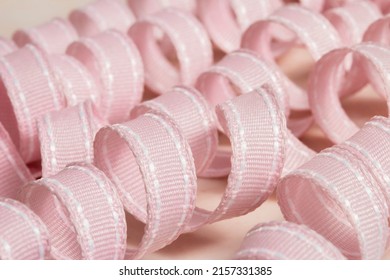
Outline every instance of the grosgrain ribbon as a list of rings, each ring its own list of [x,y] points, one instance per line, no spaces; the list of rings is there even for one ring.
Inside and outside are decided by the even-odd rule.
[[[254,0],[243,0],[239,1],[235,0],[213,0],[215,1],[200,0],[198,3],[198,11],[199,17],[206,28],[211,38],[218,48],[227,53],[239,49],[242,33],[249,25],[257,20],[263,19],[269,16],[274,11],[279,8],[282,4],[280,0],[262,0],[258,1]]]
[[[339,98],[353,93],[370,81],[379,94],[388,99],[387,59],[390,51],[386,46],[373,43],[362,43],[343,49],[339,34],[319,12],[350,1],[300,1],[314,11],[294,5],[284,6],[269,17],[255,23],[245,32],[242,45],[259,52],[241,49],[228,54],[211,67],[213,51],[206,30],[194,16],[197,6],[211,37],[225,36],[223,28],[213,33],[207,23],[204,6],[223,5],[221,9],[212,8],[207,15],[225,15],[228,8],[233,8],[238,18],[229,18],[236,41],[247,26],[260,18],[260,10],[252,9],[253,1],[229,2],[162,1],[154,4],[128,1],[139,19],[136,23],[132,12],[120,1],[99,0],[71,14],[70,20],[82,39],[65,20],[56,20],[40,26],[15,33],[14,39],[22,47],[18,50],[11,42],[0,40],[0,163],[0,196],[19,199],[29,207],[9,199],[0,198],[0,259],[139,259],[172,243],[180,234],[197,230],[204,225],[247,214],[261,205],[277,188],[280,207],[288,222],[274,222],[260,225],[249,232],[235,258],[244,259],[345,259],[381,259],[389,240],[390,188],[388,155],[389,151],[390,123],[388,118],[376,117],[359,130],[340,108]],[[316,154],[292,134],[301,134],[311,123],[309,119],[288,120],[290,109],[308,109],[305,91],[300,96],[293,85],[275,64],[277,55],[299,44],[298,39],[307,47],[317,62],[310,78],[309,101],[316,120],[333,142],[345,142]],[[354,17],[353,24],[346,15],[338,31],[348,26],[356,31],[352,37],[344,37],[344,44],[361,41],[363,30],[380,15],[373,4],[357,1],[326,11],[327,15],[345,13]],[[197,176],[213,178],[228,175],[226,188],[217,207],[211,212],[196,205]],[[144,232],[137,245],[126,244],[127,228],[124,210],[144,225]],[[372,24],[364,36],[365,40],[384,41],[386,17]],[[24,163],[42,160],[42,179],[35,181]],[[222,150],[218,146],[217,125],[229,139],[231,148]],[[145,76],[147,86],[160,96],[141,104]],[[359,21],[366,9],[370,10],[369,17]],[[62,22],[72,35],[67,37]],[[186,12],[171,7],[185,7]]]
[[[145,84],[154,92],[160,94],[167,91],[173,86],[178,84],[190,86],[194,84],[198,75],[212,64],[213,58],[212,48],[207,34],[200,22],[191,14],[172,8],[167,8],[155,14],[142,18],[133,25],[129,31],[129,36],[133,39],[139,50],[143,60],[145,69]],[[177,64],[167,58],[158,43],[158,37],[164,36],[163,34],[168,37],[176,52]],[[161,31],[156,33],[156,28]]]
[[[47,53],[53,53],[60,54],[64,53],[68,45],[79,38],[76,31],[69,21],[63,19],[57,18],[49,22],[36,27],[23,30],[17,30],[13,36],[13,39],[18,47],[22,47],[28,44],[32,44],[42,49]]]
[[[10,198],[13,199],[17,199],[21,186],[30,181],[34,179],[19,154],[17,150],[4,127],[0,124],[0,170],[2,171],[2,175],[0,178],[0,197]]]
[[[14,200],[4,198],[0,198],[0,260],[43,260],[49,256],[50,248],[50,238],[47,229],[38,216],[33,213],[26,205]]]
[[[354,54],[353,59],[357,61],[351,67],[357,69],[359,75],[351,75],[354,79],[351,81],[364,86],[369,80],[377,92],[387,99],[387,103],[389,108],[389,100],[390,93],[388,72],[389,71],[386,59],[390,54],[390,49],[373,43],[362,43],[349,48],[344,48],[332,51],[321,58],[313,70],[308,89],[310,105],[315,119],[317,123],[326,134],[329,139],[336,143],[340,143],[348,138],[358,131],[358,127],[348,116],[342,107],[340,102],[338,90],[342,87],[345,82],[345,70],[343,62],[350,54]]]
[[[51,256],[56,259],[123,259],[126,246],[126,228],[125,215],[121,203],[113,185],[103,173],[94,166],[86,164],[74,164],[67,167],[57,174],[28,184],[23,188],[21,200],[40,217],[46,225],[51,238]],[[96,205],[100,206],[96,210]]]
[[[218,137],[215,117],[210,109],[208,104],[200,92],[193,88],[180,86],[181,87],[175,87],[170,91],[152,100],[143,103],[134,108],[131,113],[131,117],[135,118],[148,112],[158,111],[161,114],[166,114],[175,121],[182,131],[191,148],[197,174],[203,174],[212,164],[217,151],[218,141]],[[214,170],[212,174],[208,172],[209,176],[214,177],[228,174],[221,174],[222,171]],[[222,168],[224,171],[228,168]]]
[[[38,120],[38,126],[41,152],[42,168],[42,177],[48,177],[53,176],[70,164],[74,162],[80,162],[93,163],[93,141],[96,133],[105,123],[97,113],[91,102],[87,101],[76,106],[70,107],[63,110],[48,113]]]
[[[252,24],[245,32],[242,37],[241,47],[252,50],[257,53],[260,57],[272,63],[276,63],[275,58],[271,50],[271,41],[274,33],[280,36],[287,36],[289,41],[293,40],[295,36],[299,38],[301,42],[305,45],[315,61],[321,58],[322,55],[334,49],[341,47],[341,40],[337,32],[327,19],[320,14],[298,6],[299,5],[288,5],[281,8],[264,20],[258,21]],[[289,88],[289,100],[291,108],[297,110],[304,110],[309,109],[307,94],[304,89],[300,88],[295,84],[284,74],[282,74],[286,88]],[[276,30],[275,23],[280,27]],[[322,35],[327,33],[327,37]]]
[[[95,164],[115,183],[126,210],[139,220],[146,224],[143,236],[136,248],[127,248],[126,258],[140,258],[145,254],[159,249],[173,242],[184,229],[193,213],[196,188],[196,180],[195,169],[190,148],[176,124],[166,115],[148,113],[132,121],[107,127],[99,131],[96,137],[94,145],[95,149]]]
[[[122,32],[126,32],[129,27],[134,23],[135,17],[127,6],[121,0],[98,0],[93,2],[81,9],[70,12],[69,19],[81,37],[85,37],[94,36],[101,32],[111,29],[115,29]]]
[[[143,64],[139,53],[132,40],[125,36],[124,34],[114,30],[109,30],[89,38],[84,38],[79,41],[72,44],[68,47],[67,54],[79,60],[90,72],[95,79],[96,83],[103,89],[103,93],[100,97],[98,107],[102,116],[110,122],[113,123],[124,121],[128,119],[131,109],[141,101],[144,82]]]
[[[316,232],[303,225],[286,222],[272,222],[260,224],[256,226],[249,231],[234,258],[244,260],[302,260],[339,260],[346,259],[335,246]]]
[[[338,31],[343,42],[347,46],[359,43],[363,40],[362,39],[363,35],[369,25],[378,19],[382,16],[381,12],[375,4],[368,1],[362,0],[354,1],[345,5],[344,6],[328,10],[324,14]]]
[[[383,183],[383,175],[378,175],[378,170],[387,166],[386,160],[382,160],[375,148],[371,148],[370,140],[374,136],[380,138],[384,137],[386,144],[380,148],[386,151],[389,147],[388,141],[389,121],[384,118],[377,118],[366,124],[364,128],[345,143],[322,151],[311,160],[285,177],[278,186],[278,197],[282,212],[287,220],[305,224],[321,234],[337,246],[348,258],[377,259],[381,258],[386,247],[389,234],[387,185]]]
[[[65,107],[65,101],[56,81],[50,65],[48,56],[32,45],[28,45],[4,57],[0,57],[0,63],[1,85],[0,96],[2,100],[0,111],[0,120],[9,133],[11,138],[26,163],[40,159],[37,128],[35,120],[44,113],[53,110],[58,110]]]

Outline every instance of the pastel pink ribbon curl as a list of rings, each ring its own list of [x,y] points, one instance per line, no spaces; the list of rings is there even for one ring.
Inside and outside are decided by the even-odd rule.
[[[215,117],[207,102],[201,94],[196,89],[188,87],[179,86],[173,88],[169,91],[158,97],[152,100],[142,103],[134,108],[131,113],[132,119],[148,112],[158,111],[162,114],[166,114],[173,118],[182,131],[191,148],[197,174],[202,174],[212,163],[216,154],[218,143],[218,134]]]
[[[390,163],[388,159],[388,151],[390,151],[390,144],[389,140],[390,134],[390,120],[387,118],[378,116],[373,118],[360,129],[359,131],[346,141],[339,146],[349,150],[362,160],[366,162],[368,168],[372,173],[372,174],[377,180],[378,184],[386,199],[389,210],[390,210],[390,180],[389,176],[390,172]],[[373,144],[373,139],[370,135],[375,135],[375,141]]]
[[[65,96],[66,106],[74,106],[85,101],[90,100],[95,104],[98,104],[103,93],[102,87],[100,85],[84,65],[79,61],[73,57],[66,55],[51,55],[49,59],[57,82]]]
[[[237,50],[240,47],[241,35],[249,25],[257,20],[263,19],[267,17],[278,8],[282,6],[281,0],[243,0],[239,1],[235,0],[215,0],[211,1],[205,0],[200,0],[198,3],[198,11],[199,17],[206,28],[211,38],[216,46],[223,51],[227,53]]]
[[[49,232],[51,243],[51,256],[56,259],[123,259],[126,247],[126,226],[125,215],[122,205],[111,181],[99,170],[95,167],[87,164],[74,164],[68,166],[60,172],[53,176],[35,181],[24,186],[22,193],[22,201],[39,216],[46,225]]]
[[[231,164],[231,171],[228,177],[227,186],[219,204],[214,211],[209,211],[196,207],[191,223],[187,227],[187,231],[195,230],[205,223],[212,223],[222,220],[244,215],[256,209],[272,194],[281,175],[285,160],[285,144],[286,134],[285,119],[277,99],[267,91],[259,89],[253,92],[245,94],[220,104],[217,108],[217,115],[224,132],[229,139],[232,147]]]
[[[0,171],[2,175],[0,178],[0,197],[4,197],[14,199],[18,198],[20,189],[23,185],[29,181],[34,180],[30,172],[22,159],[19,154],[16,148],[12,142],[7,132],[4,128],[0,122]]]
[[[206,31],[198,20],[191,14],[172,8],[167,8],[155,14],[143,18],[137,21],[129,30],[129,35],[134,41],[138,48],[143,60],[145,69],[145,82],[147,87],[157,94],[161,94],[169,90],[172,86],[182,84],[180,85],[192,86],[195,82],[198,75],[209,67],[213,61],[213,56],[212,47]],[[176,58],[172,57],[168,58],[158,43],[163,37],[161,36],[166,36],[170,40],[176,54]]]
[[[363,41],[372,42],[377,42],[383,44],[387,46],[390,46],[390,27],[389,29],[390,21],[390,15],[385,15],[387,16],[382,17],[374,22],[369,26],[364,34],[363,39]]]
[[[36,120],[41,116],[47,112],[60,109],[65,107],[65,99],[57,82],[50,66],[49,59],[42,51],[31,45],[29,45],[4,57],[0,57],[0,72],[1,76],[0,85],[0,99],[2,100],[0,111],[0,120],[10,135],[13,142],[18,149],[25,162],[29,163],[40,159],[38,135]]]
[[[357,259],[382,259],[389,235],[388,222],[389,216],[387,190],[386,192],[372,168],[377,163],[370,161],[375,158],[380,159],[373,148],[368,148],[368,142],[375,134],[388,140],[388,135],[381,127],[378,131],[374,128],[379,121],[375,120],[368,123],[364,129],[346,143],[323,151],[302,166],[285,177],[278,186],[278,196],[281,209],[286,219],[298,223],[303,223],[321,234],[337,246],[348,258]],[[363,142],[371,158],[362,156],[356,147]],[[388,121],[380,121],[381,125],[388,129]],[[388,149],[388,144],[381,148]],[[386,166],[385,162],[379,161]]]
[[[101,129],[97,134],[94,145],[95,149],[95,163],[116,185],[126,210],[137,219],[145,224],[144,234],[136,247],[129,247],[126,254],[126,258],[140,258],[149,252],[155,251],[173,242],[183,231],[191,219],[194,207],[196,188],[196,179],[195,168],[190,148],[181,131],[171,118],[166,115],[155,113],[147,113],[130,122],[114,125]]]
[[[42,260],[48,258],[51,246],[50,245],[50,238],[46,227],[36,214],[33,213],[26,205],[14,200],[4,198],[0,198],[0,260]]]
[[[111,123],[117,123],[128,119],[130,110],[141,101],[143,92],[144,81],[143,64],[139,53],[133,41],[123,34],[114,30],[109,30],[92,37],[83,39],[70,45],[67,51],[68,55],[72,56],[78,60],[88,69],[98,85],[103,89],[103,93],[97,103],[97,105],[103,118],[107,119]]]
[[[267,62],[262,59],[255,53],[249,50],[241,49],[226,55],[219,61],[204,72],[197,78],[196,86],[203,94],[212,107],[238,95],[247,93],[266,84],[270,87],[284,109],[284,113],[288,118],[290,111],[289,99],[282,74],[278,67],[271,63]],[[292,130],[295,135],[301,135],[309,128],[312,123],[313,119],[309,117],[302,119],[288,119],[288,125]]]
[[[16,50],[17,48],[17,47],[14,43],[14,42],[9,40],[5,38],[0,37],[0,56],[2,56],[10,53]]]
[[[319,234],[305,226],[283,221],[281,222],[270,222],[260,224],[251,229],[246,235],[243,242],[235,256],[236,259],[247,260],[344,260],[345,258],[335,246]]]
[[[296,37],[305,45],[315,61],[319,59],[326,53],[342,46],[340,37],[335,29],[326,18],[320,14],[297,5],[286,5],[275,12],[266,19],[255,22],[243,33],[241,47],[255,51],[259,56],[269,62],[276,64],[275,58],[271,48],[272,35],[288,38],[288,41],[292,41]],[[292,81],[283,73],[285,87],[289,89],[289,100],[291,109],[298,110],[305,110],[309,109],[309,105],[306,90],[302,89]],[[322,35],[327,33],[327,37]]]
[[[79,36],[84,37],[94,36],[104,31],[111,29],[115,29],[123,33],[125,33],[130,26],[134,23],[135,17],[133,14],[124,2],[119,0],[97,0],[85,6],[84,8],[72,11],[69,16],[70,21],[78,32]]]
[[[13,39],[17,46],[22,47],[28,44],[32,44],[40,48],[47,53],[54,54],[63,54],[66,50],[67,46],[78,39],[78,35],[76,31],[72,25],[65,19],[57,18],[48,22],[36,27],[16,31],[13,36]]]
[[[238,95],[250,92],[266,83],[272,88],[284,111],[288,115],[290,109],[288,100],[281,75],[275,66],[261,59],[253,52],[246,50],[238,50],[226,55],[219,61],[201,74],[197,79],[196,86],[213,107],[235,97]]]
[[[359,128],[350,118],[341,106],[340,99],[340,90],[348,83],[354,83],[363,86],[369,81],[380,95],[387,99],[388,108],[390,108],[390,88],[389,90],[390,81],[387,73],[390,71],[386,61],[390,54],[390,50],[388,47],[379,45],[374,43],[362,43],[349,48],[344,48],[332,51],[320,59],[317,63],[310,78],[308,93],[312,112],[317,123],[325,133],[329,139],[335,143],[339,143],[344,141],[357,132]],[[345,79],[345,66],[344,62],[351,53],[353,56],[353,61],[351,71],[356,71],[357,74],[351,75],[350,79]]]
[[[344,45],[348,46],[362,42],[364,31],[375,21],[379,19],[382,15],[380,11],[376,5],[368,1],[362,0],[354,1],[345,5],[344,6],[328,10],[324,14],[335,27],[339,33]]]
[[[58,173],[68,165],[74,162],[80,162],[93,163],[93,141],[96,133],[105,123],[98,114],[90,101],[87,101],[75,106],[66,108],[60,111],[48,113],[38,120],[39,137],[40,141],[42,164],[42,177],[49,177]]]

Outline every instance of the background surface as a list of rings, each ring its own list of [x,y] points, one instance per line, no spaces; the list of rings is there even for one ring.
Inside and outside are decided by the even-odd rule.
[[[283,220],[274,195],[259,208],[255,211],[243,217],[237,218],[207,226],[194,233],[183,235],[171,245],[155,253],[145,256],[146,259],[230,259],[239,247],[242,240],[247,232],[258,223],[273,220]],[[54,17],[65,17],[72,9],[85,5],[90,0],[0,0],[0,36],[9,37],[19,28],[31,27],[45,22]],[[387,115],[385,103],[368,87],[358,94],[344,102],[344,107],[353,117],[360,125],[376,114]],[[298,49],[288,54],[279,61],[284,70],[299,83],[304,85],[307,77],[308,69],[312,63],[305,52]],[[226,179],[214,180],[205,180],[199,179],[198,204],[211,210],[217,206],[226,184]],[[314,126],[302,137],[303,141],[312,148],[318,151],[330,145],[320,130]],[[131,242],[142,234],[142,227],[128,216],[128,232]],[[390,259],[390,249],[384,258]],[[299,65],[299,69],[294,68]]]

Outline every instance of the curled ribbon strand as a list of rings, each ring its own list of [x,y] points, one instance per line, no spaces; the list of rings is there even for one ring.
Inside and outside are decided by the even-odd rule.
[[[260,224],[247,233],[234,259],[380,259],[389,245],[390,187],[388,155],[390,151],[390,120],[384,117],[374,117],[360,129],[341,107],[340,99],[354,94],[369,82],[390,107],[389,78],[388,16],[380,15],[388,9],[386,1],[302,0],[299,5],[266,0],[196,1],[140,1],[98,0],[70,13],[69,20],[55,19],[39,26],[14,32],[13,41],[0,38],[0,233],[0,259],[139,259],[172,243],[182,234],[195,231],[208,224],[245,215],[262,205],[276,190],[280,208],[287,221]],[[283,63],[278,63],[289,52],[302,47],[307,48],[314,61],[307,90],[298,86],[283,70]],[[216,209],[206,210],[197,202],[198,178],[227,177],[226,186]],[[316,154],[298,138],[311,126],[313,119],[335,145]],[[144,86],[156,94],[156,98],[144,101]],[[230,147],[219,145],[219,133],[224,134]],[[141,224],[142,233],[139,237],[132,229],[134,222]],[[296,111],[307,113],[310,109],[313,116],[297,117]],[[42,165],[34,171],[32,166]]]

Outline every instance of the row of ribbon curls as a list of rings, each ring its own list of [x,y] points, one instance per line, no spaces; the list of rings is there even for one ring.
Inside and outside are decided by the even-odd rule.
[[[343,109],[340,98],[352,95],[369,83],[390,107],[390,16],[390,1],[305,0],[288,4],[278,0],[174,0],[136,1],[99,0],[69,14],[69,19],[56,19],[36,27],[15,32],[12,40],[0,39],[0,197],[0,259],[139,259],[170,244],[182,234],[195,231],[207,224],[247,214],[257,208],[276,190],[279,205],[286,221],[260,224],[248,233],[234,259],[381,259],[389,243],[390,187],[390,119],[376,116],[360,129]],[[277,64],[277,57],[296,47],[306,48],[315,62],[305,89],[290,80]],[[212,212],[196,206],[197,178],[218,178],[227,176],[227,185],[219,205]],[[335,145],[316,154],[298,139],[315,122]],[[145,225],[143,235],[134,246],[127,245],[126,212]],[[219,132],[229,137],[231,149],[222,149],[219,144]],[[145,101],[144,88],[158,97]]]

